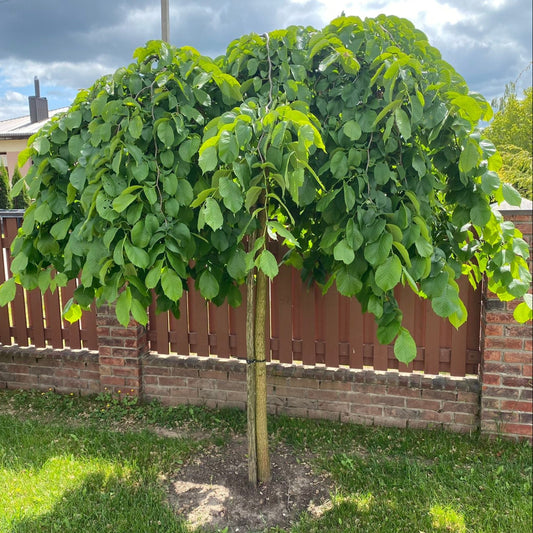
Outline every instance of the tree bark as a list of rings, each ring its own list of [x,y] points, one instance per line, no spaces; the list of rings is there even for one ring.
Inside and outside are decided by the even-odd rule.
[[[259,482],[266,482],[270,480],[270,462],[268,444],[267,415],[266,361],[266,343],[265,326],[268,282],[265,274],[258,269],[256,284],[255,321],[255,357],[256,361],[255,365],[256,369],[256,414],[257,462],[257,477]]]
[[[255,326],[254,322],[255,306],[255,291],[254,272],[253,270],[248,274],[247,283],[246,333],[247,373],[247,427],[248,449],[248,463],[249,481],[253,486],[257,486],[257,451],[256,428],[256,389],[255,348],[254,344],[255,340]]]

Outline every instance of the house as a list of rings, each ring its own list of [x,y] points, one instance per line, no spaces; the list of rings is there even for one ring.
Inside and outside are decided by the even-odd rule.
[[[39,79],[36,77],[34,81],[35,87],[35,95],[29,97],[29,115],[21,117],[0,121],[0,159],[8,171],[10,180],[12,176],[17,163],[18,154],[27,146],[28,139],[34,134],[53,116],[67,110],[67,107],[49,111],[48,106],[47,99],[40,96]],[[22,174],[26,173],[29,162],[21,170]]]

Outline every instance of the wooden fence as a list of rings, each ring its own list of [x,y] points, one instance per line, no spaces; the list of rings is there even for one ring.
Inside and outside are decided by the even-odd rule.
[[[404,315],[404,326],[412,332],[418,348],[417,358],[408,366],[397,363],[391,346],[384,346],[377,343],[375,322],[371,315],[363,315],[358,301],[341,296],[333,287],[324,296],[316,286],[309,290],[301,281],[298,272],[290,267],[282,266],[278,277],[270,284],[267,320],[267,359],[289,364],[320,365],[335,368],[343,366],[355,369],[370,368],[377,370],[398,369],[402,371],[422,371],[429,374],[448,373],[454,376],[477,374],[480,361],[480,312],[481,292],[473,290],[465,279],[460,280],[461,293],[469,314],[469,321],[457,330],[433,313],[429,302],[421,300],[407,288],[398,290],[396,295]],[[177,353],[183,355],[193,354],[223,358],[235,357],[244,358],[246,346],[245,316],[246,312],[245,297],[241,307],[234,309],[225,304],[219,307],[205,302],[190,280],[188,289],[180,303],[181,315],[178,320],[169,313],[156,315],[154,305],[149,310],[148,338],[151,350],[160,354]],[[41,347],[98,349],[95,311],[85,313],[80,322],[71,325],[61,318],[61,310],[76,288],[73,280],[66,288],[41,296],[40,290],[24,291],[18,286],[15,300],[8,307],[0,308],[0,343]],[[1,232],[0,283],[5,280],[10,262],[9,248],[21,222],[20,212],[1,212],[0,217]]]

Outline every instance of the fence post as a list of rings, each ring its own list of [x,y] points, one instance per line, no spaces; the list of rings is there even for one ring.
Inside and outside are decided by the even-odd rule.
[[[482,433],[533,440],[532,389],[532,371],[533,367],[532,342],[532,323],[519,324],[514,320],[513,312],[518,302],[502,302],[492,293],[486,290],[483,299],[481,327],[482,357],[480,378],[482,387],[481,396],[481,416],[480,425]],[[523,234],[530,247],[529,267],[531,271],[532,261],[533,203],[524,199],[519,209],[508,206],[500,206],[499,210],[506,220],[512,221]]]
[[[96,318],[99,349],[100,382],[102,391],[107,390],[111,392],[140,396],[142,387],[142,372],[141,359],[148,351],[146,328],[132,320],[127,327],[122,326],[115,317],[114,305],[103,305],[98,309]]]

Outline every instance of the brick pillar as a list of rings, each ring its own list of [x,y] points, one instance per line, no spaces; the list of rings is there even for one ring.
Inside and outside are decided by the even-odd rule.
[[[526,438],[533,442],[532,387],[533,351],[532,340],[533,330],[532,323],[518,324],[513,317],[513,312],[518,302],[500,302],[495,295],[489,292],[484,295],[481,326],[482,330],[482,362],[480,378],[482,386],[481,399],[481,415],[480,426],[483,433],[515,438]],[[529,267],[531,271],[532,235],[532,202],[523,200],[521,208],[508,208],[500,210],[505,219],[512,221],[523,234],[525,239],[530,245]]]
[[[141,395],[141,385],[142,381],[141,370],[141,359],[148,351],[146,328],[132,320],[127,327],[123,327],[115,317],[114,306],[102,305],[97,312],[97,331],[99,347],[100,382],[102,391],[106,389],[111,392],[128,394],[137,396]]]

